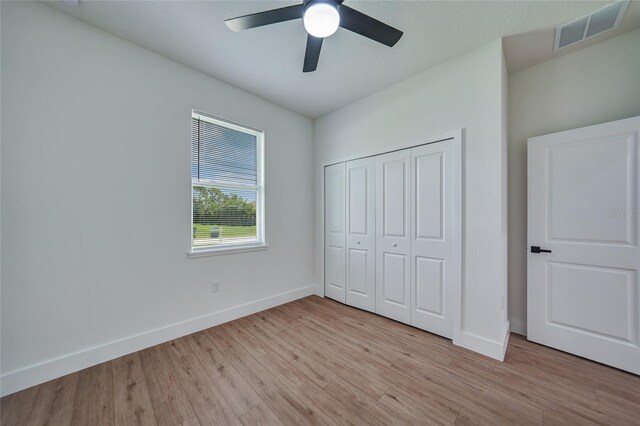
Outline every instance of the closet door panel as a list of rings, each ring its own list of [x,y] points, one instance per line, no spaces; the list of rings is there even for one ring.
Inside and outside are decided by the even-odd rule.
[[[384,283],[383,290],[383,301],[386,303],[391,303],[399,307],[404,307],[408,305],[406,288],[407,280],[406,272],[407,266],[407,256],[403,254],[387,253],[383,253],[383,273],[382,282]]]
[[[415,266],[415,291],[414,312],[419,313],[423,313],[441,316],[444,314],[444,297],[443,278],[444,260],[442,259],[414,256]]]
[[[371,263],[368,258],[371,254],[366,250],[362,250],[350,248],[348,250],[348,255],[347,300],[347,304],[354,305],[354,298],[359,296],[368,297],[370,292],[368,286],[367,280],[368,276],[368,270]]]
[[[382,155],[376,157],[376,312],[380,314],[406,323],[410,323],[410,217],[409,213],[410,179],[410,149]]]
[[[325,167],[325,295],[340,302],[345,303],[346,261],[346,246],[345,242],[346,228],[345,220],[346,214],[345,191],[346,185],[345,162]]]
[[[420,148],[413,152],[413,171],[415,199],[415,237],[421,239],[441,239],[443,235],[443,224],[444,170],[443,166],[444,156],[444,152],[438,150],[437,152],[421,152]]]
[[[455,242],[454,225],[456,216],[454,198],[459,195],[455,193],[455,171],[459,166],[456,162],[453,140],[430,144],[411,149],[412,214],[411,259],[411,324],[415,326],[451,339],[453,323],[452,300],[454,296],[451,292],[452,280],[458,275],[453,268],[460,267],[456,262],[455,250],[460,248]]]
[[[404,190],[407,185],[407,165],[404,160],[392,160],[383,164],[383,235],[386,237],[397,237],[402,238],[406,237],[406,228],[408,224],[405,219],[406,215],[406,195]]]
[[[347,254],[347,261],[346,304],[370,311],[375,311],[375,159],[368,158],[348,162],[346,166],[347,182],[347,234],[346,238]]]

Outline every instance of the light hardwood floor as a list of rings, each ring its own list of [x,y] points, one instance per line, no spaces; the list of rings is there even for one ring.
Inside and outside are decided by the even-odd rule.
[[[512,335],[504,364],[454,346],[447,340],[396,322],[324,299],[312,296],[86,369],[3,398],[1,402],[2,425],[206,425],[399,424],[532,424],[621,425],[640,424],[640,377],[528,342],[523,337]]]

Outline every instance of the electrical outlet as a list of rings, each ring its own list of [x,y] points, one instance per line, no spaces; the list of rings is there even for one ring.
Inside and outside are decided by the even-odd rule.
[[[211,287],[211,291],[214,293],[216,293],[220,291],[220,282],[218,281],[213,281]]]

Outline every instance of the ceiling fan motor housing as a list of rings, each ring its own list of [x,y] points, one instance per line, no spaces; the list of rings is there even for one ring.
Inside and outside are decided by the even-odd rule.
[[[305,10],[309,5],[313,4],[322,3],[327,3],[331,4],[337,8],[338,8],[341,3],[343,3],[343,0],[304,0],[303,3]]]
[[[323,38],[331,36],[336,32],[340,25],[341,18],[340,14],[339,5],[335,0],[310,0],[303,4],[303,22],[305,29],[309,35],[318,38]]]

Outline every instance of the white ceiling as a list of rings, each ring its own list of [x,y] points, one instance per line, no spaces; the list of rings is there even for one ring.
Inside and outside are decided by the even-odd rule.
[[[224,25],[223,19],[298,3],[293,1],[95,1],[81,0],[76,7],[63,2],[48,3],[57,9],[158,53],[309,117],[315,118],[382,89],[456,56],[501,37],[553,27],[602,7],[610,1],[365,1],[347,0],[346,4],[404,31],[404,36],[393,49],[343,29],[325,40],[316,73],[301,73],[307,35],[300,20],[292,21],[235,33]],[[517,49],[528,49],[526,42]]]

